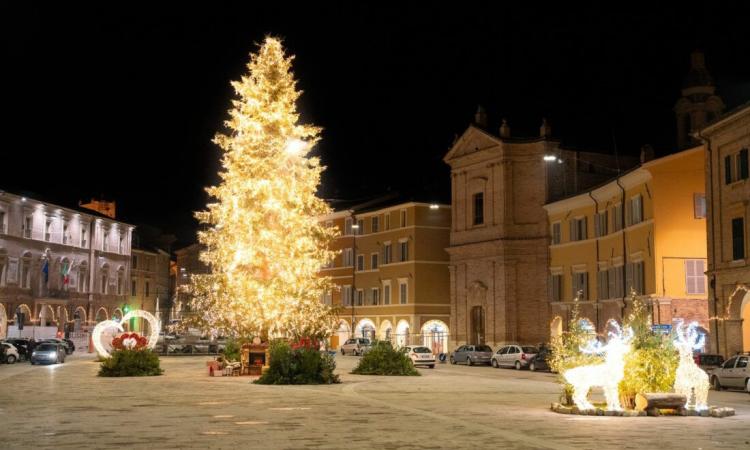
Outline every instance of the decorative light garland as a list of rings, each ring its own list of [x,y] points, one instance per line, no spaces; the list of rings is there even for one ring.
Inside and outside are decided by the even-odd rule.
[[[106,329],[114,328],[122,332],[124,331],[122,324],[133,318],[143,318],[148,322],[151,332],[149,337],[147,346],[150,350],[154,349],[157,343],[161,327],[161,321],[147,311],[143,310],[132,310],[125,314],[120,321],[110,320],[106,320],[98,323],[95,327],[92,333],[92,340],[97,353],[104,358],[109,358],[111,355],[102,342],[102,334]]]

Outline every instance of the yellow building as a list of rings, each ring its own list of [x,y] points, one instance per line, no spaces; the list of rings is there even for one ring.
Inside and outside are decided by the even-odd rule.
[[[341,252],[330,265],[322,269],[321,274],[332,277],[337,288],[325,295],[323,301],[342,307],[339,330],[331,337],[331,348],[337,348],[352,336],[386,339],[397,345],[418,344],[428,345],[439,353],[448,351],[450,307],[448,257],[445,249],[449,244],[451,212],[448,205],[408,202],[395,204],[376,204],[362,205],[335,212],[320,219],[330,226],[336,226],[341,232],[333,247]]]
[[[550,331],[552,336],[559,334],[566,325],[575,295],[579,295],[582,316],[601,332],[612,318],[620,324],[629,311],[630,305],[627,298],[631,288],[650,299],[654,324],[671,324],[677,319],[696,320],[706,329],[708,325],[706,270],[706,220],[704,148],[700,146],[658,159],[644,162],[638,167],[599,187],[579,195],[545,205],[548,215],[551,236],[550,255],[550,298],[552,309]]]

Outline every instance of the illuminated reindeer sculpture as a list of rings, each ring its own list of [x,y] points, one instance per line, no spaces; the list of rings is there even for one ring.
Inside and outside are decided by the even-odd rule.
[[[674,386],[675,393],[686,395],[687,400],[685,409],[704,410],[708,408],[707,401],[709,386],[709,379],[708,374],[696,365],[693,358],[693,351],[702,348],[705,342],[705,335],[697,331],[698,323],[692,322],[686,326],[680,321],[675,328],[676,335],[674,343],[679,352],[679,364],[676,371]]]
[[[630,343],[633,338],[633,331],[629,326],[624,331],[614,322],[609,323],[615,329],[614,333],[610,330],[608,343],[604,345],[595,340],[589,341],[585,347],[581,347],[581,351],[592,354],[605,354],[605,360],[603,364],[581,366],[570,369],[563,373],[564,379],[574,387],[573,400],[578,408],[584,410],[594,409],[593,405],[587,399],[588,393],[592,387],[602,387],[606,398],[608,410],[621,410],[618,391],[618,386],[624,375],[624,356],[631,351]]]

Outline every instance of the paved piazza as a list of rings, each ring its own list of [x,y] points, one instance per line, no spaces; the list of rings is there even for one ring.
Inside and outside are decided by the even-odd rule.
[[[750,448],[750,395],[739,392],[710,392],[710,403],[737,408],[738,416],[722,419],[690,417],[628,418],[556,415],[548,410],[549,404],[557,400],[558,389],[551,374],[501,369],[444,365],[422,370],[423,377],[366,377],[347,374],[356,361],[355,357],[337,357],[343,384],[331,386],[260,386],[251,384],[248,377],[207,377],[204,357],[163,357],[164,376],[143,378],[96,378],[97,364],[88,356],[71,358],[63,365],[42,367],[26,364],[0,365],[0,448],[224,448],[228,449],[321,448],[369,448],[388,449],[411,448],[501,448],[505,449],[556,448],[681,449]]]

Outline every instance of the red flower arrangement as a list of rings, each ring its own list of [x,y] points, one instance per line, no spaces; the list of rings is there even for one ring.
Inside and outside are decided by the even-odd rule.
[[[317,349],[320,347],[320,343],[316,340],[313,340],[309,338],[302,338],[297,342],[292,344],[292,349],[296,350],[302,348],[313,349]]]
[[[141,350],[147,347],[148,341],[145,337],[134,332],[132,333],[125,333],[117,337],[112,340],[112,347],[117,350],[131,349],[134,350]]]

